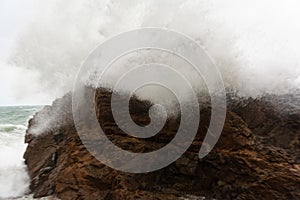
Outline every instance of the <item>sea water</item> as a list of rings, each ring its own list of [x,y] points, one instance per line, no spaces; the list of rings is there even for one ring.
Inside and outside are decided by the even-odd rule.
[[[27,146],[24,142],[24,138],[29,119],[31,118],[33,114],[41,108],[41,106],[11,106],[7,107],[0,107],[0,171],[0,199],[8,199],[22,196],[28,192],[30,181],[26,168],[26,166],[24,162],[23,155]]]

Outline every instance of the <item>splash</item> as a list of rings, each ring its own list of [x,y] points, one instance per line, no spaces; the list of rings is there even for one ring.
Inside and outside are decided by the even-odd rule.
[[[295,20],[300,17],[296,9],[298,2],[294,1],[285,2],[277,1],[253,1],[237,2],[232,0],[228,1],[185,1],[181,0],[160,2],[154,1],[141,2],[137,1],[111,1],[77,0],[70,2],[50,1],[36,2],[34,17],[19,37],[15,50],[10,59],[17,66],[29,69],[29,72],[38,73],[39,78],[36,84],[40,84],[55,98],[70,90],[79,66],[93,48],[113,35],[136,28],[153,26],[169,28],[186,34],[196,40],[200,45],[204,46],[221,70],[226,86],[245,96],[258,96],[268,93],[288,93],[299,87],[300,83],[299,52],[299,37],[300,29]]]

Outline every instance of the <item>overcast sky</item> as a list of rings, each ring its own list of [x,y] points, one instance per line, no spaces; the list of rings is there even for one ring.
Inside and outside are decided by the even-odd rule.
[[[0,100],[0,106],[5,105],[28,104],[31,100],[25,99],[20,100],[14,93],[13,86],[15,81],[22,75],[20,70],[15,67],[7,65],[7,61],[8,57],[13,49],[18,34],[24,27],[28,22],[33,11],[33,5],[32,0],[0,0],[0,89],[1,93]],[[31,101],[34,104],[39,102]]]

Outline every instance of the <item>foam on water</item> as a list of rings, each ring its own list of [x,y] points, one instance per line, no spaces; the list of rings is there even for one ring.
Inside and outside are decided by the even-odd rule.
[[[0,107],[0,170],[0,199],[6,199],[14,197],[18,197],[23,195],[28,192],[30,180],[26,170],[26,166],[23,159],[23,153],[25,152],[26,146],[24,143],[24,137],[28,118],[40,107],[31,107]]]

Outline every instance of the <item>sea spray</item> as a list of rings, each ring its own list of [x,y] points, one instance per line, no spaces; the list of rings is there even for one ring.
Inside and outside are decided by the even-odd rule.
[[[28,73],[35,73],[39,77],[34,79],[32,85],[39,85],[40,89],[53,96],[53,98],[62,96],[66,92],[71,90],[77,72],[83,61],[96,46],[107,39],[122,32],[143,27],[159,27],[172,29],[183,33],[196,40],[199,45],[203,46],[218,66],[222,74],[226,87],[236,91],[239,95],[255,97],[270,93],[283,94],[292,92],[300,86],[299,50],[299,38],[300,30],[296,20],[300,15],[296,8],[300,6],[298,1],[292,0],[288,2],[282,1],[259,0],[238,2],[233,0],[225,1],[195,1],[173,0],[161,2],[153,0],[147,1],[109,0],[111,1],[76,0],[71,2],[51,1],[36,2],[35,13],[33,19],[19,35],[19,39],[16,43],[16,47],[11,56],[10,63],[22,68],[28,69]],[[23,85],[23,81],[17,83]]]

